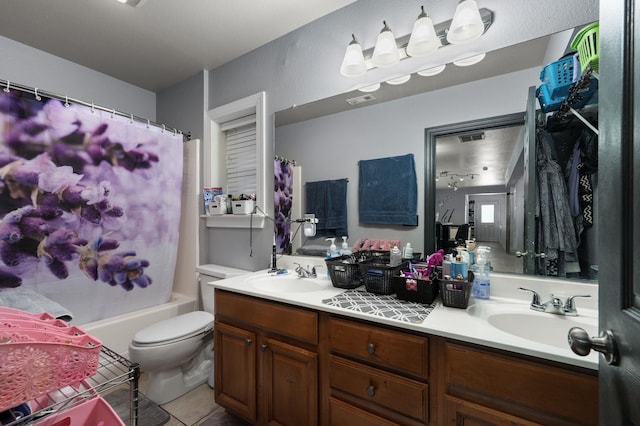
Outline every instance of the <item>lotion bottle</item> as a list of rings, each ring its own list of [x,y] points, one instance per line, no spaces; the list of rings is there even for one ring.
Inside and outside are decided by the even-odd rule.
[[[340,255],[349,255],[352,253],[347,242],[347,236],[342,236],[343,241],[341,246]]]
[[[407,243],[405,247],[404,248],[402,256],[403,259],[408,259],[412,260],[413,258],[413,249],[411,245],[411,243]]]
[[[399,266],[402,261],[401,257],[401,253],[398,247],[394,246],[392,250],[390,252],[390,266]]]
[[[490,249],[489,247],[479,246],[476,250],[477,257],[475,266],[473,264],[474,280],[472,286],[472,297],[479,299],[490,299],[490,266],[487,262],[487,255]]]

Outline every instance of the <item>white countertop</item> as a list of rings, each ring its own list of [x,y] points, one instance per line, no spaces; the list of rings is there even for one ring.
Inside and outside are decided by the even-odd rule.
[[[491,281],[491,300],[471,299],[467,309],[448,308],[440,304],[420,323],[411,323],[324,304],[323,300],[333,297],[345,291],[332,285],[323,264],[318,270],[318,278],[298,278],[302,280],[313,280],[319,290],[302,292],[290,290],[282,291],[262,288],[255,283],[270,279],[270,274],[265,270],[209,283],[216,288],[321,311],[329,312],[382,324],[463,341],[590,369],[598,370],[598,354],[593,351],[586,357],[576,356],[562,339],[577,321],[596,331],[598,322],[597,307],[598,285],[569,281],[541,279],[522,275],[493,274]],[[572,295],[591,295],[591,297],[575,299],[579,316],[573,317],[537,312],[529,309],[531,293],[519,291],[518,287],[530,288],[538,292],[544,303],[552,292],[563,300]],[[503,318],[508,321],[512,313],[524,314],[523,332],[528,338],[518,337],[519,329],[509,333],[492,325],[484,316],[484,311],[508,315]],[[555,344],[547,343],[547,334],[539,333],[526,320],[547,322],[554,331]],[[324,262],[315,257],[305,263],[305,258],[291,257],[279,262],[278,268],[288,267],[290,275],[294,275],[293,261],[297,261],[303,264],[316,265]],[[505,324],[512,329],[513,324]]]

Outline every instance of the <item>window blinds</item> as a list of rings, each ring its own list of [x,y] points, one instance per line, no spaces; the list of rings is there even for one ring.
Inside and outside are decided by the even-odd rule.
[[[257,190],[256,123],[256,116],[254,114],[249,116],[244,117],[228,122],[221,124],[221,130],[225,132],[226,144],[226,169],[227,193],[232,195],[249,194],[256,194]]]

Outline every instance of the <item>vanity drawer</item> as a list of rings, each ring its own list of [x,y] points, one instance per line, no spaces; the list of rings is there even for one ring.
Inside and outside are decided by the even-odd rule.
[[[391,330],[369,324],[363,324],[330,316],[329,323],[330,349],[332,353],[337,353],[368,362],[381,367],[427,379],[428,375],[428,338],[413,335],[404,332]]]
[[[329,420],[329,424],[332,426],[349,426],[356,425],[379,426],[396,426],[397,423],[389,421],[363,410],[346,403],[336,398],[330,397],[329,400]]]
[[[331,354],[330,358],[329,375],[330,388],[335,391],[343,392],[360,400],[370,402],[384,409],[393,411],[423,423],[427,423],[428,415],[428,385],[423,383],[377,369],[359,364]]]
[[[291,306],[277,303],[216,289],[215,296],[215,303],[216,321],[223,321],[228,320],[238,324],[243,324],[250,327],[292,338],[315,345],[318,345],[318,314],[312,311]]]
[[[444,372],[447,394],[520,416],[532,419],[544,424],[553,425],[567,424],[596,425],[598,421],[598,380],[596,372],[584,371],[574,371],[553,365],[526,359],[522,359],[446,341],[444,355]]]

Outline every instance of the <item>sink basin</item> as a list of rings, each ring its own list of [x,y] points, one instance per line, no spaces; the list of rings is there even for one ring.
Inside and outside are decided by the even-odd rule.
[[[509,334],[532,341],[560,348],[568,348],[567,336],[569,331],[572,327],[580,327],[586,330],[590,336],[598,336],[597,318],[590,315],[576,316],[576,317],[537,312],[529,309],[528,305],[514,304],[475,304],[466,309],[470,315],[484,318],[492,327]]]
[[[254,288],[269,292],[273,292],[300,293],[317,291],[326,289],[331,286],[331,282],[327,279],[319,278],[301,278],[294,274],[279,275],[261,274],[254,277],[250,277],[249,280]]]

